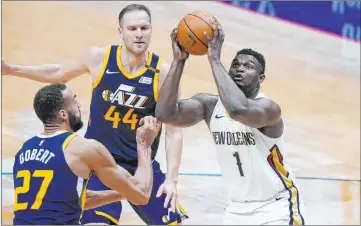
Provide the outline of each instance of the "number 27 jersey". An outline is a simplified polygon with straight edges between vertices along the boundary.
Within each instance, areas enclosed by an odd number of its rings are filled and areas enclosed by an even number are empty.
[[[89,122],[85,137],[97,140],[106,146],[115,158],[118,161],[126,163],[137,163],[136,130],[139,126],[139,121],[144,117],[150,115],[154,116],[158,92],[158,83],[160,68],[163,59],[149,51],[146,65],[135,74],[130,74],[122,67],[121,60],[121,46],[111,45],[107,49],[102,68],[96,80],[92,86],[92,94],[90,106],[90,115]],[[161,132],[160,130],[152,146],[152,158],[154,158],[159,145],[159,140]]]

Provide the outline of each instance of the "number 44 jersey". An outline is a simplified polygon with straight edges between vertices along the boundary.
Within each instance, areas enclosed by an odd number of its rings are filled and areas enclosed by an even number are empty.
[[[151,52],[148,52],[146,63],[144,67],[134,74],[128,73],[123,67],[121,61],[121,46],[113,45],[107,47],[107,49],[102,68],[97,78],[93,83],[90,107],[90,115],[89,122],[85,137],[97,140],[106,146],[118,162],[137,165],[136,130],[139,126],[139,121],[144,117],[148,115],[154,116],[158,92],[158,80],[162,59]],[[152,158],[154,159],[159,143],[160,132],[160,130],[152,146]]]
[[[210,128],[216,147],[218,159],[226,186],[227,186],[229,195],[229,203],[249,203],[260,203],[268,201],[276,198],[278,194],[286,194],[291,209],[298,209],[299,201],[299,193],[292,173],[284,160],[283,153],[284,146],[283,141],[283,135],[275,139],[268,137],[261,133],[258,129],[249,127],[241,123],[230,118],[221,101],[219,100],[215,107],[210,123]]]

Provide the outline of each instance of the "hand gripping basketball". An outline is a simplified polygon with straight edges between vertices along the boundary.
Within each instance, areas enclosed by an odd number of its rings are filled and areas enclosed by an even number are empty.
[[[214,32],[213,38],[210,38],[207,33],[208,32],[204,32],[204,34],[206,38],[208,41],[208,56],[209,60],[220,60],[221,51],[224,40],[224,33],[220,25],[214,25],[213,28],[213,34]]]
[[[184,60],[188,58],[189,56],[190,55],[186,52],[184,50],[179,44],[177,38],[177,28],[174,28],[171,33],[170,38],[171,36],[172,43],[173,55],[174,59],[180,60]]]

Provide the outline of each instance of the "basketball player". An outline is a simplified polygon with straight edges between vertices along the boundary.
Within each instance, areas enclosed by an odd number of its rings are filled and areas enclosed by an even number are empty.
[[[142,117],[154,114],[158,96],[158,91],[170,67],[162,58],[148,50],[152,31],[150,11],[145,5],[131,4],[124,8],[119,15],[119,26],[118,30],[122,38],[123,45],[111,45],[104,47],[91,47],[84,51],[78,59],[72,63],[47,65],[29,66],[11,65],[2,60],[3,74],[9,74],[41,82],[50,83],[60,82],[65,83],[83,74],[92,74],[92,92],[89,122],[85,137],[99,141],[110,151],[116,162],[130,173],[134,174],[137,164],[136,130]],[[152,154],[154,175],[153,192],[147,205],[131,205],[146,224],[161,224],[180,223],[183,217],[187,218],[183,209],[177,203],[177,191],[176,186],[178,178],[178,172],[182,149],[182,133],[181,129],[165,125],[165,144],[167,160],[167,176],[162,172],[158,162],[154,160],[159,145],[161,130],[159,132],[152,146]],[[95,223],[118,224],[122,208],[121,202],[116,202],[111,204],[85,211],[82,223]],[[88,190],[105,190],[109,188],[100,181],[98,177],[92,176],[88,184]],[[169,203],[172,211],[168,211]],[[175,213],[176,208],[181,214]]]
[[[37,93],[34,99],[34,109],[39,119],[43,122],[44,128],[43,132],[25,142],[20,150],[16,155],[13,170],[15,194],[14,207],[14,225],[31,224],[79,224],[81,211],[84,207],[86,184],[84,187],[80,205],[77,189],[78,177],[88,178],[95,174],[105,185],[120,193],[106,193],[102,196],[93,191],[92,196],[88,201],[88,206],[94,206],[119,200],[123,196],[133,203],[143,205],[147,203],[152,192],[153,174],[151,159],[151,146],[157,134],[157,120],[151,116],[147,116],[141,119],[140,124],[144,126],[137,128],[137,143],[138,165],[135,175],[131,176],[128,171],[117,165],[107,149],[98,141],[77,136],[75,132],[79,130],[82,126],[80,107],[75,94],[63,84],[53,84],[41,88]]]
[[[228,201],[225,211],[224,224],[236,224],[240,225],[259,224],[304,224],[300,201],[300,194],[292,174],[283,157],[284,149],[283,141],[284,125],[279,105],[267,97],[260,94],[260,84],[265,80],[265,61],[263,55],[251,49],[244,49],[238,52],[232,62],[228,73],[220,61],[221,50],[224,39],[224,35],[220,27],[214,27],[214,36],[212,40],[205,34],[208,41],[208,57],[218,90],[218,95],[199,93],[188,99],[178,100],[178,87],[187,56],[178,46],[176,38],[176,29],[171,33],[174,56],[170,71],[160,90],[158,103],[156,109],[156,117],[163,122],[182,127],[188,127],[205,120],[214,139],[218,158],[229,193]]]

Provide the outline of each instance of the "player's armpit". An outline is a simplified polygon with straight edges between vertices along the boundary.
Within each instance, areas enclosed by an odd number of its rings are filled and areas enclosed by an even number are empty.
[[[126,198],[116,191],[112,190],[97,191],[87,190],[86,197],[85,207],[84,208],[85,210],[94,208],[105,205],[125,199]]]
[[[103,184],[112,189],[118,192],[131,202],[136,205],[144,205],[149,201],[150,195],[151,186],[146,192],[143,188],[144,183],[140,181],[123,168],[117,165],[114,159],[111,155],[109,151],[100,143],[94,140],[89,140],[89,150],[84,156],[84,160],[92,171],[94,171],[97,176]]]
[[[248,99],[248,104],[247,108],[235,108],[235,110],[229,113],[231,118],[253,128],[261,128],[275,124],[280,122],[281,118],[281,110],[278,104],[267,98],[262,98],[254,100]]]

